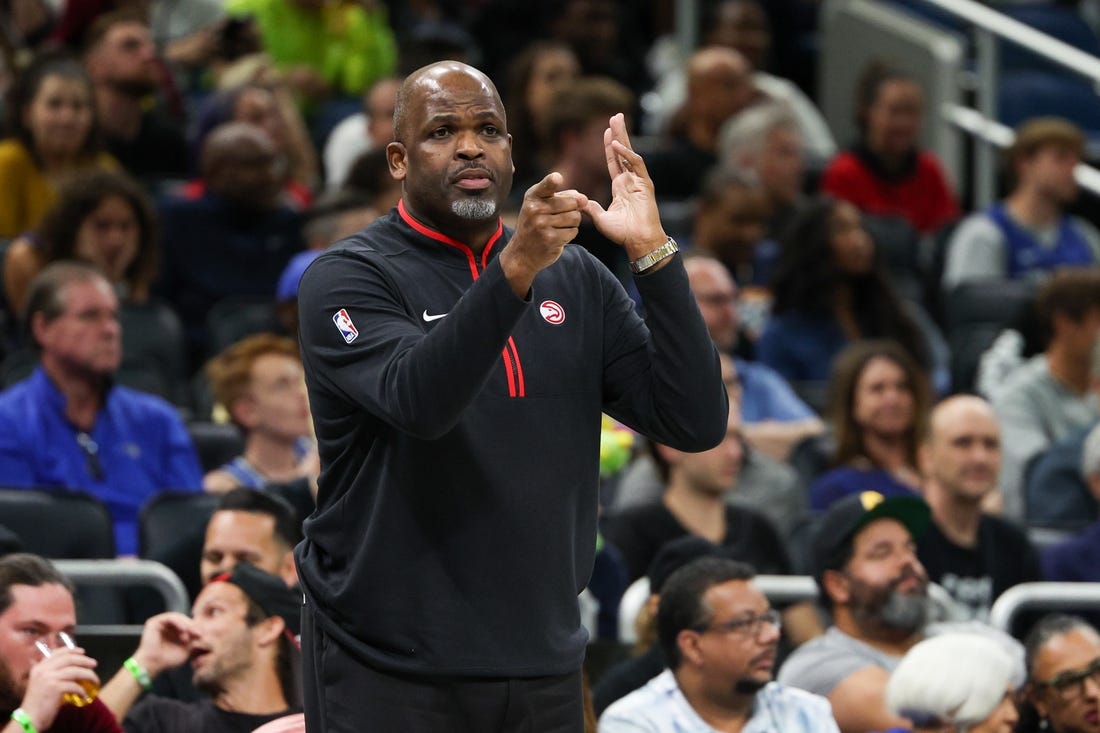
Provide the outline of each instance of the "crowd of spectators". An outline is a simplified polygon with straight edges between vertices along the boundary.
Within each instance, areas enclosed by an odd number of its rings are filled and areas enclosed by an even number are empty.
[[[244,606],[273,579],[238,576],[196,598],[202,583],[244,561],[294,583],[292,547],[313,501],[320,469],[297,344],[297,284],[303,272],[324,248],[394,210],[402,192],[388,171],[396,95],[405,75],[433,60],[460,59],[484,70],[504,93],[516,175],[507,225],[526,188],[550,172],[605,207],[611,200],[603,138],[609,116],[623,111],[653,179],[665,227],[681,244],[693,294],[721,357],[731,407],[726,440],[710,451],[692,455],[630,435],[627,458],[601,472],[597,570],[581,604],[596,653],[586,671],[608,730],[657,730],[675,705],[737,717],[746,699],[707,699],[714,659],[700,640],[722,608],[754,608],[749,634],[783,685],[755,690],[757,703],[821,714],[819,701],[790,693],[798,687],[829,699],[833,717],[812,730],[1009,730],[1100,731],[1096,614],[1019,618],[1014,639],[989,634],[990,609],[1006,589],[1028,580],[1100,581],[1100,219],[1080,205],[1076,168],[1089,158],[1091,133],[1062,118],[1039,115],[1019,125],[1005,152],[1001,200],[977,209],[925,144],[926,93],[917,74],[878,59],[863,69],[851,93],[856,138],[838,139],[815,103],[812,13],[806,0],[703,0],[695,48],[685,55],[674,42],[674,3],[315,0],[0,0],[0,489],[83,491],[102,502],[113,525],[114,555],[158,558],[188,582],[196,617],[155,615],[131,601],[116,622],[150,623],[135,656],[153,676],[190,658],[214,605]],[[138,700],[133,669],[105,688],[105,703],[128,731],[160,730],[159,716],[223,729],[224,687],[201,709]],[[145,507],[161,493],[224,501],[212,520],[152,549],[141,528]],[[268,689],[242,731],[298,709],[281,669],[233,683],[231,690]],[[814,576],[819,601],[766,605],[753,574]],[[584,221],[577,237],[641,304],[624,253]],[[289,623],[250,607],[253,660],[278,659]],[[49,570],[24,559],[13,583],[36,588],[63,585]],[[263,501],[234,493],[243,486],[292,505],[267,528]],[[0,516],[0,548],[28,548],[23,531]],[[280,550],[273,563],[246,547],[260,533]],[[702,555],[714,561],[670,582],[677,569]],[[982,332],[961,309],[978,298]],[[1091,700],[1091,719],[1077,723],[1083,699]],[[941,634],[934,622],[962,625]]]

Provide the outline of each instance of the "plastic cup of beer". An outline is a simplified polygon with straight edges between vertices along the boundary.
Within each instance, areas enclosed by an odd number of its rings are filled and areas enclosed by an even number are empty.
[[[83,707],[92,703],[99,694],[99,683],[94,681],[81,679],[77,681],[84,691],[83,695],[72,693],[66,693],[62,695],[63,702],[78,707]],[[68,633],[63,631],[58,633],[58,638],[66,648],[75,649],[77,644]],[[34,643],[45,658],[50,658],[52,654],[51,646],[40,640]]]

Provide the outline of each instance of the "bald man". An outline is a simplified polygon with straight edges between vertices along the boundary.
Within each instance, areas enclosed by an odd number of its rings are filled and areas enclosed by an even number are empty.
[[[650,168],[657,182],[657,193],[661,198],[683,199],[698,194],[705,173],[717,163],[719,134],[724,122],[753,104],[769,99],[754,86],[751,66],[739,52],[727,47],[712,46],[696,51],[689,59],[686,66],[686,100],[669,123],[667,145],[653,155]]]
[[[732,363],[732,377],[739,386],[741,415],[745,422],[744,433],[753,447],[780,461],[786,460],[792,448],[805,438],[822,433],[824,424],[797,395],[782,376],[764,364],[735,357]],[[723,353],[732,354],[738,342],[740,324],[737,308],[738,288],[728,270],[719,260],[707,254],[693,253],[684,260],[691,289],[715,346]]]
[[[613,198],[606,210],[583,192],[563,189],[562,173],[553,172],[526,191],[514,231],[499,218],[512,182],[511,140],[498,91],[483,73],[457,61],[443,61],[413,72],[398,91],[394,141],[387,146],[389,169],[404,189],[398,208],[320,255],[300,280],[299,301],[302,351],[321,462],[317,508],[295,553],[304,594],[305,707],[308,730],[328,733],[378,731],[528,731],[573,733],[582,729],[581,669],[588,636],[580,624],[577,596],[589,580],[595,551],[601,410],[679,451],[703,451],[725,436],[728,402],[715,350],[692,298],[682,262],[661,224],[646,163],[630,146],[622,113],[612,116],[602,138]],[[644,324],[618,279],[583,248],[573,245],[583,210],[607,239],[624,248],[648,314]]]
[[[193,363],[198,364],[209,356],[207,317],[212,305],[225,298],[245,296],[273,298],[280,275],[291,257],[305,248],[301,232],[301,214],[280,200],[285,164],[268,135],[260,127],[239,121],[218,126],[204,141],[200,162],[202,178],[200,186],[189,186],[179,195],[166,195],[157,202],[160,220],[162,264],[158,293],[172,304],[183,322]]]
[[[946,399],[933,409],[919,456],[924,479],[922,492],[932,511],[932,524],[918,540],[918,556],[932,580],[943,586],[959,604],[960,608],[970,619],[987,620],[991,604],[1005,590],[1016,583],[1040,580],[1038,557],[1023,531],[1012,523],[983,511],[983,507],[998,505],[998,483],[1001,461],[1001,438],[997,419],[990,405],[981,397],[962,395]]]

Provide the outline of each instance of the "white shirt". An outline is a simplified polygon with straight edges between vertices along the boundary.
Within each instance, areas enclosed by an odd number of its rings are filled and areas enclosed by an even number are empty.
[[[609,706],[599,720],[599,733],[717,733],[692,708],[680,690],[671,670],[667,669],[644,686]],[[755,695],[752,714],[743,729],[743,733],[839,733],[828,699],[771,681]]]

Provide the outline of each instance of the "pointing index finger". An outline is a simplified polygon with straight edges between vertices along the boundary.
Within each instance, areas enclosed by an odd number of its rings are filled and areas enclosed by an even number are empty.
[[[547,199],[553,198],[563,183],[563,176],[559,173],[555,171],[550,173],[528,190],[528,194]]]

